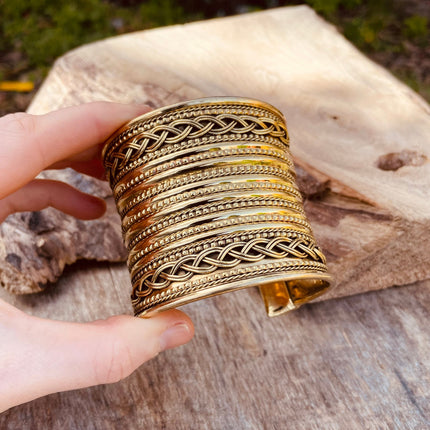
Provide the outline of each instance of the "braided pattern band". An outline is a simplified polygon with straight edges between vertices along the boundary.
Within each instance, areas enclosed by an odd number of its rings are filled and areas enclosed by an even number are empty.
[[[218,275],[208,276],[208,279],[204,282],[197,280],[193,282],[187,282],[183,284],[179,284],[167,291],[159,291],[152,295],[142,298],[137,295],[132,297],[132,303],[135,309],[135,314],[140,314],[161,303],[178,297],[190,295],[195,292],[203,290],[223,284],[233,283],[237,281],[248,281],[266,275],[280,274],[292,271],[296,272],[298,277],[304,272],[307,274],[313,273],[317,276],[326,270],[325,264],[310,261],[306,262],[290,260],[282,263],[270,263],[259,266],[248,267],[226,271]]]
[[[264,116],[275,120],[279,120],[280,111],[274,112],[273,107],[266,104],[261,104],[257,106],[246,105],[234,102],[232,103],[222,101],[221,103],[213,103],[211,102],[203,104],[198,103],[194,105],[189,102],[182,104],[176,105],[156,111],[156,116],[146,115],[137,118],[118,131],[114,136],[109,139],[109,146],[105,148],[104,152],[108,157],[118,146],[132,138],[144,130],[150,129],[161,124],[168,123],[181,117],[190,117],[201,115],[226,113],[231,110],[238,115],[250,115],[258,117]],[[145,122],[143,125],[140,119],[145,116]],[[169,108],[175,109],[173,112]]]
[[[151,265],[147,271],[142,270],[132,277],[133,284],[140,283],[139,296],[141,297],[151,294],[154,289],[160,289],[168,287],[173,282],[184,282],[190,279],[196,274],[202,275],[211,273],[220,268],[233,268],[243,262],[258,262],[267,257],[275,259],[281,259],[286,257],[303,259],[308,258],[325,263],[325,258],[321,251],[314,243],[310,243],[302,239],[291,239],[287,237],[279,237],[271,239],[261,237],[244,242],[235,242],[221,246],[210,247],[201,251],[197,254],[187,254],[178,259],[164,263],[156,269],[151,270]]]
[[[116,172],[122,169],[128,164],[141,157],[144,152],[152,152],[164,145],[172,145],[187,139],[202,138],[209,142],[213,141],[213,136],[225,134],[233,134],[244,135],[251,133],[258,136],[267,135],[277,138],[287,145],[289,140],[287,129],[283,123],[271,115],[259,116],[242,115],[237,113],[233,106],[224,106],[220,113],[214,113],[220,110],[212,109],[204,111],[196,110],[175,117],[167,124],[159,124],[160,120],[148,130],[144,129],[134,136],[132,140],[126,140],[126,144],[120,145],[108,153],[108,158],[105,159],[105,166],[110,175],[115,176]],[[115,141],[111,146],[117,146]]]
[[[182,240],[188,240],[203,235],[209,236],[212,232],[221,230],[228,231],[232,228],[236,228],[239,232],[250,226],[256,227],[266,224],[274,225],[279,224],[286,228],[294,228],[294,231],[311,234],[311,229],[309,223],[292,216],[273,213],[275,214],[254,215],[250,215],[219,220],[183,229],[168,235],[164,235],[158,240],[151,240],[151,236],[145,240],[141,233],[132,240],[128,245],[129,255],[134,257],[138,254],[142,256],[158,250],[158,248],[180,242]]]
[[[153,249],[144,248],[144,249],[129,255],[128,266],[131,272],[134,265],[139,259],[143,262],[141,267],[145,270],[152,270],[167,262],[180,259],[183,254],[194,254],[214,246],[223,246],[234,242],[247,241],[260,237],[267,238],[284,237],[291,241],[295,239],[299,239],[309,244],[316,245],[311,235],[303,232],[299,232],[294,229],[287,228],[283,224],[281,227],[267,228],[259,228],[247,226],[248,230],[236,231],[229,233],[225,231],[221,239],[217,238],[215,227],[212,231],[215,235],[199,240],[197,235],[194,236],[195,241],[180,246],[181,253],[178,253],[178,247],[174,246],[176,238],[169,240],[173,244],[170,250],[168,239],[162,241],[165,246],[161,251],[147,259],[141,258],[150,253]]]
[[[117,172],[114,182],[117,183],[121,179],[129,172],[142,165],[146,164],[152,160],[156,159],[171,158],[175,157],[177,153],[182,153],[189,149],[204,148],[209,145],[214,145],[216,142],[220,147],[233,142],[240,142],[242,146],[246,147],[249,142],[254,146],[258,145],[262,146],[267,145],[277,148],[289,153],[285,148],[285,143],[276,138],[270,136],[264,135],[246,134],[242,135],[238,134],[227,134],[225,135],[215,135],[210,142],[205,138],[199,138],[186,140],[177,144],[162,147],[155,151],[147,153],[131,162],[126,165],[121,171]],[[293,164],[291,159],[287,160],[292,164]]]
[[[129,252],[128,263],[132,284],[132,302],[137,315],[259,283],[293,280],[300,283],[301,302],[311,298],[328,287],[324,254],[317,245],[304,211],[302,198],[296,186],[294,167],[289,149],[289,138],[283,115],[266,103],[236,98],[214,98],[199,100],[164,108],[136,118],[110,138],[103,151],[103,161],[121,219],[124,241]],[[291,304],[281,303],[274,289],[265,300],[284,310],[291,309]],[[283,288],[287,296],[287,282]]]

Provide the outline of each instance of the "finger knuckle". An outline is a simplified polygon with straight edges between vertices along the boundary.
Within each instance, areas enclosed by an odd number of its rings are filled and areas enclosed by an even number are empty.
[[[120,338],[112,342],[110,352],[108,355],[106,363],[107,363],[105,370],[105,379],[107,383],[112,383],[117,382],[121,380],[130,375],[133,370],[133,362],[130,349]]]
[[[94,373],[98,384],[112,383],[117,382],[125,378],[131,374],[135,368],[135,362],[130,345],[122,338],[121,334],[116,332],[110,321],[106,321],[103,325],[108,325],[111,330],[110,339],[104,339],[102,342],[102,347],[98,349],[94,363],[95,369]]]
[[[6,115],[2,119],[2,128],[12,134],[26,135],[30,135],[34,133],[36,126],[35,116],[25,113],[21,112],[19,113],[14,113]]]

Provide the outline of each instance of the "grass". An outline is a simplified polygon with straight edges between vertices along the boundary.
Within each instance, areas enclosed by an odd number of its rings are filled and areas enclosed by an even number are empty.
[[[0,0],[0,80],[33,80],[38,85],[46,74],[55,59],[72,48],[95,40],[128,32],[242,12],[263,9],[268,7],[304,3],[299,1],[251,0],[241,2],[224,0],[200,0],[197,6],[195,0],[150,0],[143,2],[135,0],[110,1],[94,0],[33,0]],[[414,0],[307,0],[306,2],[325,18],[335,24],[339,30],[360,49],[376,61],[388,68],[401,79],[430,101],[430,81],[428,65],[424,66],[422,60],[430,57],[429,37],[430,3]]]

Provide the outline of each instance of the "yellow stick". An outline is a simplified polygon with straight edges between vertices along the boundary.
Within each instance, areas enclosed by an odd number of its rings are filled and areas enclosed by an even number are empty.
[[[34,83],[32,82],[7,81],[2,81],[1,83],[0,81],[0,91],[8,91],[25,92],[29,92],[33,90],[34,88]]]

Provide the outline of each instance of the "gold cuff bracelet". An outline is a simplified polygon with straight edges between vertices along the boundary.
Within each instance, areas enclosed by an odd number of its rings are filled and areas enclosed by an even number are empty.
[[[296,186],[294,167],[289,148],[289,138],[283,114],[270,105],[259,101],[233,97],[214,97],[186,102],[155,110],[131,121],[115,133],[107,142],[103,151],[103,161],[121,219],[124,241],[128,251],[128,264],[132,285],[132,301],[136,316],[142,316],[221,293],[258,285],[269,316],[274,316],[295,308],[326,291],[330,281],[324,256],[314,239],[311,227],[304,212],[302,197]]]

